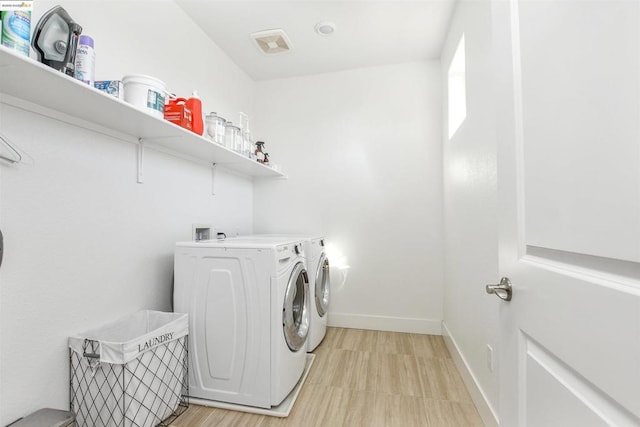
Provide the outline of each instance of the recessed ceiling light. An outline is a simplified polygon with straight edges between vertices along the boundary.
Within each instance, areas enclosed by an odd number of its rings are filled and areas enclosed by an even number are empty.
[[[323,21],[316,24],[315,29],[316,33],[317,33],[322,36],[328,36],[333,34],[335,30],[335,24],[334,24],[330,22]]]
[[[289,52],[292,48],[292,45],[283,29],[275,29],[273,30],[269,30],[257,32],[250,35],[255,42],[260,51],[269,55]]]

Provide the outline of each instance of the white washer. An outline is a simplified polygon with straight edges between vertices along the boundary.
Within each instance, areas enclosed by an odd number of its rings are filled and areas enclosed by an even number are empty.
[[[174,311],[189,313],[190,326],[189,349],[189,395],[198,398],[266,408],[279,405],[297,384],[304,370],[306,359],[306,340],[309,328],[309,284],[302,241],[288,238],[265,239],[228,239],[223,241],[185,242],[176,244],[175,266]]]
[[[322,341],[326,334],[328,311],[330,299],[330,266],[325,250],[325,238],[322,236],[316,236],[312,237],[301,235],[271,234],[258,234],[232,238],[235,240],[239,239],[246,240],[260,240],[278,238],[291,238],[304,240],[305,246],[305,251],[309,276],[309,286],[311,298],[310,317],[310,325],[307,343],[307,351],[312,352]]]

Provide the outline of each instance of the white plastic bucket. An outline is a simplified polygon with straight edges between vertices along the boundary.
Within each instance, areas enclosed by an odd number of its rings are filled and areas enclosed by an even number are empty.
[[[124,100],[129,103],[158,118],[164,118],[164,108],[166,97],[166,88],[165,83],[158,79],[150,76],[137,74],[135,75],[128,75],[123,77]]]

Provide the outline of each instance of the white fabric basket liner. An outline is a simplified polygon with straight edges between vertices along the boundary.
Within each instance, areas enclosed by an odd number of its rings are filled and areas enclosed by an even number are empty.
[[[178,313],[170,313],[147,310],[142,310],[97,328],[81,333],[69,338],[69,347],[73,351],[84,357],[84,344],[86,339],[98,342],[99,362],[115,364],[125,364],[135,359],[140,355],[145,352],[182,337],[188,335],[188,314]]]

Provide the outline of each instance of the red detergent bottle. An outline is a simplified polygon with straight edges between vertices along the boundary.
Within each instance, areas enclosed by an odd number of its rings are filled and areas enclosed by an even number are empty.
[[[199,135],[203,135],[204,129],[204,124],[202,112],[202,103],[196,91],[194,91],[191,96],[186,102],[187,108],[191,111],[192,117],[192,131]]]

